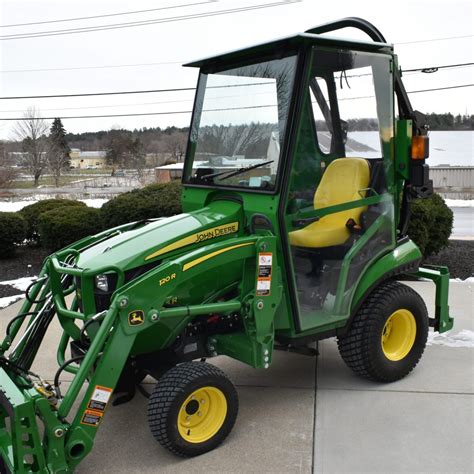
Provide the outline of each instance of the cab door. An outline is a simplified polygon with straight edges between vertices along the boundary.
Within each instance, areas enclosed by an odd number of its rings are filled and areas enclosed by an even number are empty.
[[[327,48],[313,48],[307,89],[304,93],[302,114],[285,203],[285,229],[292,270],[291,280],[294,286],[294,303],[297,314],[297,330],[304,331],[315,329],[319,332],[333,329],[344,324],[348,315],[354,291],[361,276],[374,260],[395,245],[393,166],[393,106],[392,59],[391,55]]]

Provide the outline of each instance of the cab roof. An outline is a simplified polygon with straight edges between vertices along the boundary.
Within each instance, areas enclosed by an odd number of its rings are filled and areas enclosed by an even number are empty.
[[[365,41],[322,35],[305,32],[294,36],[286,37],[257,45],[198,60],[183,65],[186,67],[199,67],[216,66],[222,63],[227,63],[244,58],[264,56],[270,54],[274,55],[276,51],[280,51],[283,57],[288,52],[294,51],[302,46],[320,45],[323,46],[338,46],[349,49],[353,49],[367,51],[388,53],[389,54],[393,53],[393,44],[370,41]]]

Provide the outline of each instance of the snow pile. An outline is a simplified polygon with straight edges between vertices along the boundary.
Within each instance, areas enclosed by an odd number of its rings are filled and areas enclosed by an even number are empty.
[[[31,201],[18,201],[14,202],[4,201],[0,201],[0,212],[16,212],[20,210],[24,207],[28,205],[34,203]]]
[[[80,199],[80,201],[85,203],[88,207],[96,208],[100,208],[103,204],[109,201],[109,199]]]
[[[23,295],[16,295],[12,296],[4,297],[0,298],[0,309],[6,308],[8,306],[23,298]]]
[[[465,279],[458,278],[450,279],[450,282],[462,283],[473,284],[474,282],[474,277],[469,277]]]
[[[17,279],[13,280],[9,280],[0,282],[0,285],[6,285],[11,286],[16,289],[21,291],[24,292],[33,281],[38,278],[37,276],[33,276],[31,277],[24,277]]]
[[[449,199],[445,199],[445,202],[447,206],[451,208],[464,207],[474,207],[474,199],[472,200],[463,200]]]
[[[33,276],[31,277],[23,277],[18,279],[12,280],[8,280],[0,282],[0,285],[7,285],[12,287],[22,292],[24,292],[28,287],[38,276]],[[24,293],[16,295],[10,296],[0,298],[0,309],[5,308],[10,305],[23,298],[24,298]]]
[[[43,199],[53,197],[45,195],[41,198],[35,195],[35,199],[15,201],[14,202],[8,201],[0,201],[0,212],[16,212],[29,205],[37,202]],[[88,207],[99,208],[106,202],[110,199],[81,199],[78,201],[84,202]]]
[[[428,338],[427,345],[437,345],[449,347],[464,348],[474,348],[474,331],[464,329],[456,334],[452,334],[449,330],[447,333],[429,332]]]

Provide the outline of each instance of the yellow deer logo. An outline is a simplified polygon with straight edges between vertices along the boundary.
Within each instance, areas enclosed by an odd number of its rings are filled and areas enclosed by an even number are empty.
[[[128,316],[128,322],[130,326],[136,326],[144,323],[144,315],[143,311],[139,310],[135,310],[135,311],[130,312]]]

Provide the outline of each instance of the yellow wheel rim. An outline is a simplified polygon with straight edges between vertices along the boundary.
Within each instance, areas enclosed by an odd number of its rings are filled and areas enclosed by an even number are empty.
[[[382,332],[381,341],[382,349],[385,356],[392,361],[398,361],[406,357],[412,348],[416,337],[416,321],[412,312],[406,309],[399,309],[390,315],[385,324]]]
[[[217,433],[224,423],[227,413],[227,402],[224,393],[219,389],[215,387],[207,386],[194,391],[185,400],[180,409],[178,416],[178,430],[183,439],[191,443],[202,443],[208,441]]]

